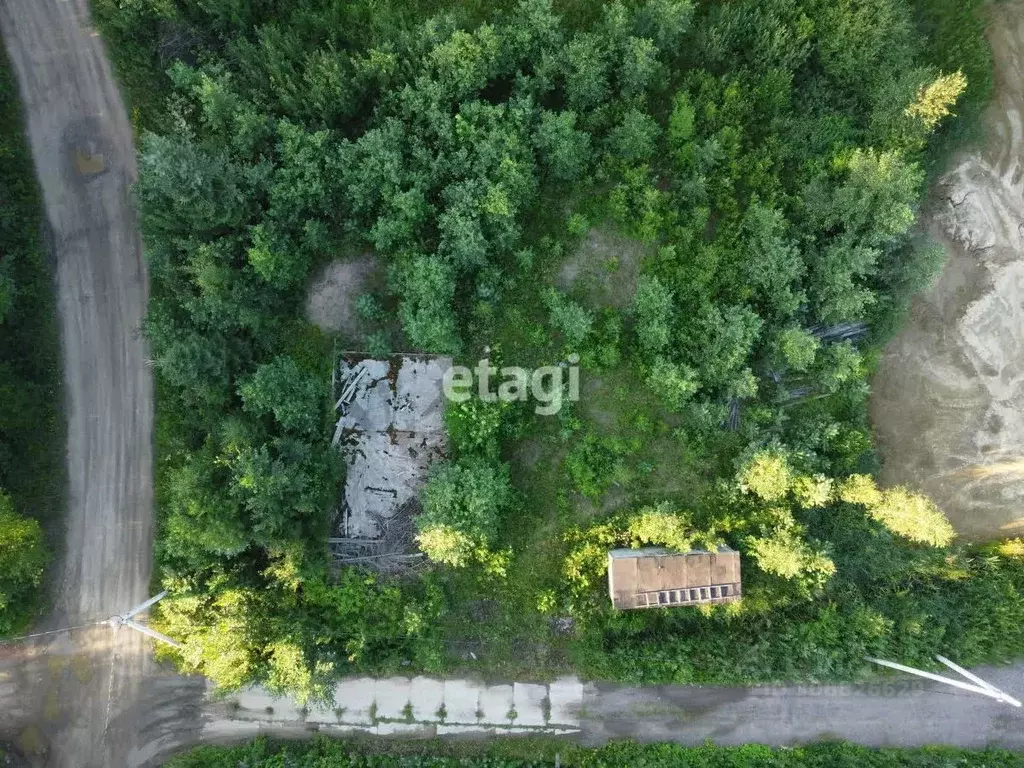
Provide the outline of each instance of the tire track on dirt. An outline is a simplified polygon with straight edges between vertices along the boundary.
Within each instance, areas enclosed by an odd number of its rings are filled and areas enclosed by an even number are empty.
[[[147,277],[131,193],[136,167],[131,128],[99,36],[90,26],[86,0],[1,0],[0,31],[19,85],[27,131],[56,259],[67,413],[69,490],[65,549],[52,596],[52,611],[42,628],[79,625],[123,611],[146,598],[152,565],[152,460],[153,388],[141,326],[147,303]],[[100,627],[57,636],[19,649],[0,664],[0,680],[14,681],[0,697],[0,730],[16,738],[39,764],[58,766],[119,766],[138,736],[135,721],[144,678],[155,672],[145,641],[135,633]]]

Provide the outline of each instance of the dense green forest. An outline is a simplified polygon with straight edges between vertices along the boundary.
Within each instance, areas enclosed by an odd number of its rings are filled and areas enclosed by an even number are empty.
[[[38,607],[39,589],[48,557],[42,527],[58,520],[64,496],[59,344],[51,270],[42,242],[42,206],[27,145],[24,140],[16,84],[0,49],[0,636],[22,629]]]
[[[242,764],[251,768],[275,768],[286,765],[292,768],[467,768],[548,768],[559,765],[569,768],[665,768],[683,766],[691,768],[835,768],[842,765],[863,768],[913,767],[942,768],[1013,768],[1024,765],[1024,757],[1008,751],[992,750],[973,751],[942,748],[906,749],[871,749],[842,743],[814,745],[789,749],[751,745],[735,748],[711,746],[685,747],[674,744],[639,744],[622,741],[599,748],[584,748],[565,742],[513,739],[489,745],[441,742],[426,746],[422,742],[375,747],[384,755],[365,751],[371,746],[361,742],[340,742],[321,739],[312,744],[278,745],[261,740],[242,747],[202,747],[166,762],[167,768],[233,768]]]
[[[443,671],[459,664],[492,672],[544,675],[572,665],[586,675],[640,681],[854,680],[868,675],[865,653],[926,665],[937,651],[967,663],[1010,657],[1024,648],[1024,547],[1015,542],[965,549],[934,504],[904,489],[879,489],[866,407],[867,381],[879,348],[940,264],[941,252],[913,227],[928,180],[970,130],[992,87],[979,3],[950,0],[664,0],[475,2],[98,0],[97,12],[129,91],[140,147],[139,205],[153,289],[147,326],[158,374],[159,564],[173,599],[165,602],[160,626],[186,644],[178,661],[228,687],[256,680],[304,697],[326,695],[331,676],[355,670]],[[502,364],[536,367],[580,355],[584,397],[548,418],[525,406],[472,400],[447,408],[452,455],[432,471],[419,520],[419,544],[435,565],[404,580],[329,565],[326,520],[338,497],[341,460],[329,447],[332,349],[447,353],[470,365],[486,353]],[[720,541],[744,554],[744,600],[716,608],[624,613],[611,610],[603,582],[608,546],[654,544],[681,547]],[[370,252],[384,286],[359,298],[360,331],[332,338],[303,320],[304,291],[318,266]]]

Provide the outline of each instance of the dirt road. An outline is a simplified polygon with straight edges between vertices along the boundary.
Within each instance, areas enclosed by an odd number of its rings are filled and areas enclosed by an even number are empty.
[[[136,172],[131,130],[100,40],[88,25],[86,0],[3,0],[0,4],[0,31],[19,83],[30,142],[57,259],[59,303],[67,398],[69,499],[66,522],[66,549],[52,597],[53,610],[42,628],[78,625],[123,611],[147,597],[151,566],[152,528],[152,378],[147,367],[147,351],[139,332],[146,305],[147,280],[130,190]],[[103,627],[74,633],[20,652],[35,660],[10,659],[0,670],[0,731],[11,734],[50,766],[113,766],[123,764],[124,734],[134,729],[130,721],[150,661],[141,637]]]
[[[938,281],[913,303],[911,319],[886,351],[873,384],[872,417],[884,465],[882,479],[886,484],[904,483],[926,491],[945,511],[961,534],[974,539],[1024,535],[1024,156],[1024,2],[991,3],[989,37],[994,52],[996,96],[985,117],[989,136],[981,149],[965,154],[943,181],[938,209],[930,218],[929,229],[948,249],[948,261]]]
[[[942,744],[970,748],[997,747],[1024,750],[1024,709],[905,675],[880,685],[840,686],[819,685],[748,688],[673,686],[634,687],[562,680],[548,686],[514,683],[485,686],[476,681],[392,678],[383,680],[349,679],[339,684],[334,695],[341,710],[316,706],[301,712],[293,703],[256,691],[236,695],[219,704],[206,704],[202,726],[186,735],[166,731],[160,739],[148,739],[128,756],[128,766],[155,765],[169,753],[200,740],[206,743],[231,743],[261,735],[307,739],[311,734],[428,737],[490,738],[499,735],[527,735],[537,727],[595,746],[620,737],[645,742],[703,743],[709,739],[721,745],[760,743],[784,746],[839,738],[871,746],[915,746]],[[985,680],[1016,697],[1024,696],[1024,666],[976,669]],[[406,723],[405,702],[411,702],[416,723]],[[443,700],[447,717],[442,721],[435,715]],[[507,717],[513,705],[518,715],[513,721]]]

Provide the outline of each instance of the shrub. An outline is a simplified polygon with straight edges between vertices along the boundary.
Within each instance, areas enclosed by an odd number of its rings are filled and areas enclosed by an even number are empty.
[[[800,328],[788,328],[780,333],[778,337],[778,346],[782,359],[788,367],[797,372],[802,372],[808,370],[814,362],[820,343],[814,335]]]
[[[927,130],[931,130],[944,118],[952,113],[952,106],[957,100],[967,87],[967,81],[961,70],[947,75],[942,75],[928,85],[920,88],[916,101],[907,108],[906,114],[921,120]]]
[[[881,501],[867,508],[869,516],[881,523],[894,533],[905,537],[912,541],[935,547],[944,547],[949,545],[957,535],[942,511],[926,496],[914,493],[903,487],[897,487],[883,492]]]
[[[298,365],[291,357],[279,356],[269,363],[259,366],[254,374],[242,382],[239,388],[245,409],[255,414],[273,413],[274,417],[284,429],[309,437],[315,437],[320,433],[325,422],[326,389],[320,381],[300,369]]]
[[[487,403],[475,395],[462,402],[448,402],[445,412],[445,423],[452,443],[460,455],[479,455],[497,459],[500,448],[500,442],[513,403],[501,400]]]
[[[467,457],[456,462],[435,465],[422,494],[423,511],[416,517],[416,525],[429,549],[423,549],[428,556],[433,552],[445,557],[441,562],[457,560],[460,565],[465,564],[470,548],[478,545],[487,546],[496,534],[501,514],[512,500],[512,488],[507,465],[480,457]]]
[[[860,474],[854,474],[844,479],[840,485],[838,493],[840,499],[846,503],[863,505],[869,507],[875,506],[881,502],[882,494],[871,476]]]
[[[805,475],[797,478],[793,485],[793,492],[798,504],[804,508],[822,507],[828,504],[832,497],[833,480],[822,475],[809,476]]]
[[[942,511],[926,496],[914,493],[902,486],[880,491],[871,477],[864,475],[852,475],[843,481],[839,489],[839,499],[845,502],[864,506],[869,517],[877,521],[894,533],[917,543],[938,547],[948,546],[957,535]]]
[[[658,507],[646,508],[629,520],[628,531],[631,547],[638,548],[647,545],[658,545],[681,551],[689,550],[691,543],[688,537],[688,521],[664,505]]]
[[[746,543],[747,549],[762,570],[788,580],[796,580],[809,589],[821,588],[836,571],[835,564],[827,555],[810,547],[799,535],[798,530],[790,528],[781,530],[771,537],[750,537]]]
[[[612,485],[624,483],[632,476],[625,460],[635,449],[625,441],[618,438],[600,437],[592,433],[586,433],[583,438],[570,452],[565,460],[565,467],[575,489],[583,495],[595,501]]]
[[[31,604],[31,597],[40,583],[47,559],[47,553],[43,543],[42,531],[37,521],[20,515],[15,511],[11,499],[0,490],[0,636],[14,631],[27,616],[27,609]]]
[[[563,336],[566,346],[572,349],[579,349],[591,334],[595,321],[594,314],[570,298],[554,289],[550,289],[544,294],[544,299],[549,311],[552,326]]]
[[[642,350],[648,354],[658,354],[667,348],[671,340],[674,308],[672,291],[656,277],[641,274],[633,300],[632,310],[636,321],[636,331]]]
[[[699,381],[695,370],[685,365],[673,363],[662,357],[658,357],[651,368],[647,380],[647,384],[659,397],[667,409],[674,411],[680,411],[699,389]]]
[[[465,567],[473,560],[477,551],[483,547],[482,542],[450,525],[442,524],[422,525],[416,537],[417,544],[430,560],[457,568]]]
[[[1002,556],[1008,558],[1013,558],[1024,559],[1024,539],[1018,538],[1013,539],[1009,539],[997,545],[997,552]]]
[[[791,490],[793,483],[793,474],[786,457],[778,449],[762,449],[756,451],[743,462],[738,473],[738,482],[740,490],[757,496],[764,501],[772,502],[784,499]]]

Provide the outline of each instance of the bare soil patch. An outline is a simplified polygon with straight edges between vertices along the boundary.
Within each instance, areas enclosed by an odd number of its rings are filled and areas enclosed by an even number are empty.
[[[649,247],[643,243],[608,229],[593,228],[587,234],[579,248],[564,261],[556,278],[556,284],[561,290],[578,291],[593,305],[623,308],[629,305],[635,293],[642,259]]]
[[[355,259],[332,261],[312,280],[307,297],[306,313],[308,320],[324,331],[339,333],[355,338],[363,332],[362,321],[356,309],[358,297],[376,288],[380,278],[376,260],[370,253]]]
[[[1024,159],[1024,85],[1019,66],[1024,54],[1024,3],[991,4],[992,23],[988,29],[996,66],[996,95],[986,115],[988,134],[984,147],[966,155],[942,181],[940,198],[927,226],[948,249],[948,261],[934,286],[915,300],[908,323],[886,350],[873,384],[872,413],[886,484],[907,484],[925,491],[944,509],[960,533],[972,540],[1024,535]]]

